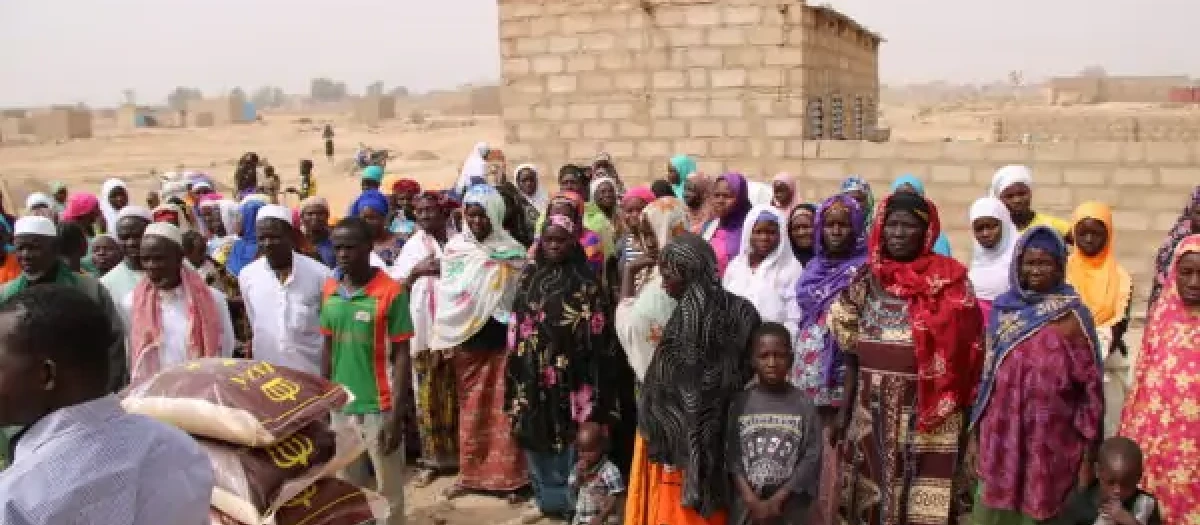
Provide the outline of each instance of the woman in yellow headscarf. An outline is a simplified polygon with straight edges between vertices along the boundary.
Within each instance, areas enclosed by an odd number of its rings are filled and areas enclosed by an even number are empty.
[[[1103,203],[1091,201],[1080,204],[1076,209],[1071,222],[1071,232],[1075,247],[1068,260],[1066,268],[1066,280],[1074,287],[1093,316],[1100,345],[1100,355],[1105,365],[1105,391],[1106,403],[1121,407],[1128,387],[1128,352],[1123,337],[1128,327],[1133,290],[1131,276],[1117,261],[1114,246],[1115,230],[1113,226],[1111,207]],[[1115,434],[1117,421],[1106,421],[1105,436]],[[1121,351],[1119,356],[1112,353],[1114,349]]]

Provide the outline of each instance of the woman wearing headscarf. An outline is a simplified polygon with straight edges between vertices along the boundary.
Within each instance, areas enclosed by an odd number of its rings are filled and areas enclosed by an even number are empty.
[[[614,285],[619,285],[619,277],[622,273],[626,264],[641,257],[644,251],[641,241],[651,232],[639,232],[643,223],[642,212],[648,205],[657,199],[647,186],[637,186],[627,191],[620,201],[620,213],[616,220],[620,223],[621,234],[617,239],[614,259],[616,263],[615,270],[617,279],[612,279]]]
[[[619,300],[614,319],[616,334],[639,385],[643,381],[652,358],[663,335],[663,331],[678,303],[664,290],[662,277],[658,267],[659,255],[664,247],[680,234],[686,232],[686,216],[682,202],[674,197],[664,197],[655,200],[644,209],[640,217],[641,225],[636,231],[643,249],[643,256],[630,262],[622,273]],[[663,465],[649,462],[644,438],[639,434],[635,439],[630,470],[624,523],[630,525],[655,525],[659,522],[648,521],[648,506],[656,501],[659,482],[663,474]]]
[[[192,231],[192,226],[187,216],[178,204],[172,202],[168,202],[160,205],[151,211],[154,222],[167,222],[178,228],[183,232]]]
[[[1078,295],[1062,278],[1068,249],[1060,236],[1050,227],[1038,226],[1027,231],[1018,242],[1009,273],[1010,288],[995,300],[988,324],[987,364],[970,423],[978,435],[979,482],[972,524],[1034,524],[1060,517],[1076,487],[1083,488],[1090,484],[1094,447],[1099,446],[1104,408],[1101,367],[1096,352],[1096,336],[1089,313]]]
[[[625,363],[616,361],[616,342],[608,316],[612,310],[608,292],[589,266],[578,243],[579,224],[567,215],[551,214],[543,227],[532,265],[526,267],[518,284],[508,336],[507,382],[505,387],[506,411],[513,420],[513,432],[526,457],[539,515],[564,516],[573,510],[567,481],[576,465],[575,433],[579,426],[588,422],[611,424],[619,420],[618,381],[614,381],[615,369],[626,367]]]
[[[697,171],[697,165],[694,159],[686,155],[679,154],[673,157],[669,161],[667,167],[667,175],[666,180],[672,185],[676,197],[682,199],[686,181]]]
[[[454,191],[460,195],[464,195],[468,188],[478,182],[482,182],[486,183],[486,178],[488,170],[486,158],[490,149],[486,142],[477,142],[468,154],[462,165],[460,176],[454,186]]]
[[[717,261],[718,276],[723,276],[727,266],[740,252],[742,241],[742,231],[745,220],[752,206],[747,193],[746,179],[739,173],[728,173],[717,178],[713,185],[709,198],[712,203],[713,217],[717,220],[709,222],[701,236],[712,245]]]
[[[925,188],[920,179],[910,174],[905,174],[896,179],[892,184],[890,190],[892,193],[901,192],[909,192],[914,193],[922,197],[926,197],[925,192]],[[933,251],[935,253],[949,257],[953,256],[950,242],[943,231],[938,237],[934,245]]]
[[[1123,339],[1130,322],[1133,291],[1132,279],[1128,271],[1117,261],[1115,247],[1115,230],[1112,219],[1112,212],[1108,205],[1093,200],[1078,205],[1072,219],[1072,237],[1075,245],[1066,263],[1066,280],[1077,292],[1092,315],[1099,340],[1098,353],[1104,361],[1106,402],[1120,407],[1128,390],[1128,349]],[[1106,421],[1104,436],[1112,436],[1116,430],[1117,421]]]
[[[804,268],[792,255],[789,237],[785,227],[784,212],[772,206],[757,206],[747,214],[742,228],[739,254],[729,264],[721,281],[725,289],[750,301],[755,307],[762,321],[786,324],[794,332],[794,326],[789,322],[788,314],[795,299],[796,290],[795,284]]]
[[[362,192],[352,204],[349,211],[351,215],[362,218],[371,230],[374,244],[374,253],[389,267],[393,264],[403,247],[404,240],[386,228],[386,219],[390,208],[387,197],[377,190],[367,190]]]
[[[105,231],[111,232],[115,231],[116,225],[117,215],[121,209],[128,205],[129,201],[128,190],[126,184],[123,180],[115,178],[109,178],[102,185],[99,197],[99,205],[102,212],[106,227]]]
[[[865,179],[857,175],[849,175],[842,183],[840,187],[840,192],[848,195],[857,201],[864,214],[865,220],[869,231],[874,220],[875,204],[875,198],[870,185]]]
[[[75,193],[68,198],[67,205],[61,216],[62,221],[75,223],[83,229],[86,236],[90,239],[97,233],[96,223],[101,216],[99,201],[95,195],[88,193]]]
[[[240,207],[239,212],[241,223],[239,238],[235,241],[228,244],[229,248],[227,256],[214,258],[217,262],[223,264],[228,272],[236,277],[240,274],[241,270],[255,260],[258,255],[257,232],[256,224],[258,211],[267,204],[261,199],[246,198]]]
[[[210,257],[215,257],[218,252],[225,251],[227,246],[238,240],[240,225],[240,207],[237,202],[229,199],[222,199],[217,202],[216,212],[219,218],[220,226],[210,237],[207,243],[207,250]]]
[[[694,173],[685,183],[682,200],[685,205],[689,231],[696,234],[702,234],[709,220],[713,218],[710,195],[713,181],[712,177],[702,173]]]
[[[1173,256],[1174,249],[1185,237],[1196,234],[1200,234],[1200,185],[1197,185],[1190,196],[1174,226],[1168,233],[1166,238],[1156,254],[1155,265],[1155,275],[1148,305],[1151,311],[1167,280],[1167,275]]]
[[[1195,440],[1200,434],[1200,416],[1197,411],[1197,401],[1200,397],[1200,235],[1193,234],[1182,239],[1174,249],[1170,268],[1161,295],[1148,315],[1146,330],[1132,388],[1121,416],[1120,435],[1131,438],[1140,444],[1145,456],[1142,488],[1153,493],[1162,506],[1164,523],[1194,523],[1200,515],[1200,491],[1196,490],[1196,473],[1200,472],[1200,456],[1196,455]]]
[[[813,238],[812,256],[794,285],[795,300],[789,312],[795,331],[793,368],[789,378],[794,385],[812,399],[821,416],[826,437],[830,436],[836,424],[845,418],[837,413],[843,406],[845,375],[845,357],[829,328],[828,307],[849,285],[866,261],[867,251],[865,216],[856,201],[844,193],[827,198],[817,209],[809,237]],[[839,504],[841,459],[837,449],[826,438],[822,458],[822,472],[819,493],[812,507],[811,523],[832,523]]]
[[[807,203],[799,203],[792,207],[788,215],[787,230],[794,258],[802,265],[806,265],[814,256],[817,235],[814,235],[815,217],[817,209],[815,205]]]
[[[547,211],[548,214],[560,214],[572,218],[577,224],[581,221],[586,225],[578,233],[578,242],[582,249],[586,260],[596,275],[603,279],[605,272],[605,255],[603,249],[601,236],[586,226],[587,222],[583,215],[587,205],[579,194],[569,191],[560,191],[551,198]],[[535,241],[528,251],[530,259],[536,254],[537,241]],[[544,227],[543,221],[538,227]]]
[[[419,464],[422,468],[416,478],[417,486],[427,486],[440,474],[455,469],[458,464],[458,419],[453,356],[452,350],[431,350],[430,343],[435,327],[435,315],[438,309],[436,291],[439,284],[444,247],[456,232],[449,224],[449,212],[456,206],[439,193],[427,191],[418,195],[413,201],[419,229],[405,244],[392,269],[392,277],[408,284],[414,334],[410,346],[420,452]]]
[[[513,176],[522,201],[522,209],[526,215],[527,221],[531,224],[535,224],[546,209],[549,203],[549,193],[540,180],[540,173],[534,164],[520,164],[516,169]]]
[[[983,321],[967,277],[967,269],[956,260],[933,253],[932,247],[941,229],[936,206],[916,194],[900,193],[885,198],[869,235],[867,263],[829,308],[831,329],[844,353],[847,368],[843,414],[849,417],[835,434],[836,441],[845,440],[843,520],[871,525],[897,522],[943,524],[957,523],[958,495],[966,491],[959,472],[968,409],[973,401],[983,364]],[[938,498],[925,491],[938,487]]]
[[[1003,202],[993,197],[983,197],[974,202],[969,211],[974,244],[973,253],[970,265],[969,276],[985,320],[989,315],[994,300],[1009,289],[1009,269],[1013,258],[1019,235]]]
[[[1054,229],[1064,236],[1069,235],[1071,224],[1060,218],[1034,211],[1032,207],[1032,170],[1025,165],[1008,165],[999,169],[994,173],[990,189],[990,195],[1001,200],[1009,210],[1011,217],[1019,232],[1023,232],[1034,226],[1045,225]]]
[[[66,202],[69,196],[68,188],[66,184],[60,181],[55,181],[50,184],[50,194],[54,201],[54,205],[55,211],[60,213],[65,210]]]
[[[717,270],[717,258],[712,248],[702,237],[683,232],[663,248],[659,268],[665,290],[679,302],[663,331],[663,337],[651,360],[639,393],[638,424],[652,469],[658,469],[660,476],[649,489],[656,497],[646,505],[646,519],[649,524],[723,524],[730,499],[723,432],[732,396],[743,388],[752,375],[749,356],[750,336],[762,322],[752,304],[722,288]]]
[[[453,351],[459,419],[459,479],[445,495],[452,498],[470,491],[487,491],[514,494],[528,483],[526,468],[513,434],[510,419],[504,411],[507,329],[520,272],[525,260],[525,249],[500,227],[505,213],[503,198],[490,185],[474,185],[464,197],[464,231],[450,239],[444,248],[440,266],[441,279],[435,293],[436,309],[430,349],[436,351]]]
[[[773,176],[771,186],[773,193],[771,201],[771,205],[786,212],[791,210],[794,205],[798,203],[797,190],[797,185],[794,176],[786,172],[781,172]]]
[[[386,220],[388,230],[403,240],[407,240],[416,232],[417,226],[413,210],[413,199],[422,192],[420,184],[414,180],[406,178],[399,178],[387,187],[391,188],[390,203],[390,210]]]
[[[613,224],[616,236],[620,236],[623,232],[623,226],[619,220],[620,197],[616,180],[607,176],[597,176],[592,179],[589,186],[589,201],[609,222]]]

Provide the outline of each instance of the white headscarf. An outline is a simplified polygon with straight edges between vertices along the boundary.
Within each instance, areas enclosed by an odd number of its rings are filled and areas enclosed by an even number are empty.
[[[774,197],[774,191],[771,185],[756,181],[751,181],[747,176],[747,190],[749,199],[754,206],[763,206],[771,204]]]
[[[117,215],[120,210],[115,208],[110,204],[109,199],[112,192],[119,188],[128,190],[125,182],[116,178],[109,178],[102,185],[99,197],[99,205],[103,215],[107,230],[114,230],[117,219]]]
[[[1017,183],[1022,183],[1031,187],[1033,182],[1032,171],[1027,166],[1021,165],[1008,165],[999,169],[994,173],[990,189],[990,196],[999,198],[1000,194],[1007,188]]]
[[[455,185],[455,190],[460,194],[464,193],[469,186],[472,178],[477,177],[486,179],[487,171],[487,167],[485,156],[490,148],[486,142],[477,142],[465,159],[460,173],[460,177]]]
[[[477,185],[470,188],[463,199],[464,209],[472,204],[484,207],[493,229],[487,239],[476,239],[469,227],[448,241],[441,262],[441,280],[436,292],[435,328],[429,346],[434,350],[454,348],[472,337],[492,318],[503,323],[508,322],[526,250],[501,226],[506,209],[503,198],[491,185]]]
[[[607,176],[594,178],[590,183],[589,190],[589,201],[595,204],[598,191],[601,185],[607,183],[612,185],[615,192],[619,193],[620,186],[619,185],[615,178]],[[618,194],[618,201],[620,197]]]
[[[725,289],[744,298],[754,304],[763,321],[786,322],[788,318],[788,304],[795,298],[795,284],[804,268],[792,254],[787,226],[787,215],[774,206],[760,205],[751,209],[743,223],[740,254],[729,263],[722,280]],[[780,241],[776,248],[761,261],[757,268],[751,268],[749,260],[751,238],[755,225],[763,219],[772,220],[778,225]]]
[[[535,165],[531,164],[520,164],[513,172],[513,183],[518,187],[518,193],[534,207],[542,213],[546,211],[549,201],[549,195],[544,185],[540,179],[540,173]],[[523,170],[531,170],[534,174],[537,185],[534,195],[527,195],[521,189],[516,176]]]
[[[1008,290],[1011,261],[1014,254],[1019,234],[1004,203],[995,197],[984,197],[975,201],[970,208],[969,217],[972,225],[976,219],[984,217],[995,218],[1001,222],[1002,236],[997,245],[991,249],[984,248],[977,240],[973,240],[973,253],[969,271],[969,277],[978,298],[991,301]]]
[[[221,222],[225,231],[225,237],[234,237],[238,234],[237,229],[240,225],[240,207],[238,202],[228,199],[222,199],[217,202],[218,209],[220,216]]]
[[[52,198],[44,193],[38,192],[30,193],[25,202],[25,208],[26,212],[33,212],[35,207],[44,206],[50,208],[52,212],[54,208],[54,202]]]
[[[638,381],[643,380],[661,337],[664,328],[678,303],[663,290],[661,275],[656,267],[651,267],[649,277],[636,291],[634,296],[622,299],[615,310],[614,321],[615,332]],[[650,225],[660,250],[679,234],[686,231],[686,213],[682,201],[673,197],[662,197],[647,205],[642,212],[642,216]]]

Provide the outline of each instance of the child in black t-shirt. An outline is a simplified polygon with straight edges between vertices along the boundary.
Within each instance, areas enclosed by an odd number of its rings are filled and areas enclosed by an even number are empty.
[[[1097,479],[1087,488],[1073,496],[1066,511],[1067,523],[1074,525],[1162,525],[1157,499],[1137,487],[1142,474],[1143,456],[1138,444],[1126,437],[1114,437],[1107,440],[1101,445],[1095,467]]]

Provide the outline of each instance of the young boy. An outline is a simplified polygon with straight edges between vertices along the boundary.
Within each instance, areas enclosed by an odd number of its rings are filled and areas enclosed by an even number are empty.
[[[822,438],[821,422],[813,402],[787,380],[793,361],[790,335],[786,327],[778,323],[768,322],[761,325],[751,340],[756,381],[735,397],[731,405],[726,438],[729,470],[734,481],[736,494],[730,509],[730,525],[799,525],[807,523],[808,508],[817,495],[821,462]]]
[[[1068,518],[1065,522],[1074,525],[1161,525],[1162,521],[1157,502],[1153,496],[1139,489],[1138,484],[1143,472],[1143,455],[1138,445],[1130,439],[1120,436],[1107,439],[1100,447],[1095,467],[1097,479],[1086,489],[1074,495],[1066,512]]]
[[[575,511],[570,525],[603,525],[609,522],[610,518],[615,518],[614,513],[619,496],[626,490],[619,469],[605,456],[606,440],[600,427],[596,424],[584,423],[577,432],[575,446],[579,459],[567,482],[575,500]]]

